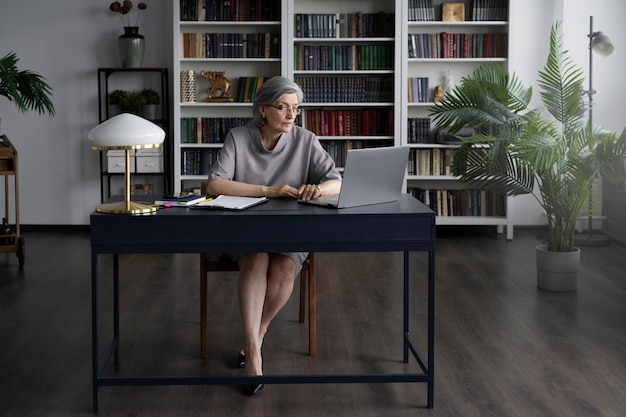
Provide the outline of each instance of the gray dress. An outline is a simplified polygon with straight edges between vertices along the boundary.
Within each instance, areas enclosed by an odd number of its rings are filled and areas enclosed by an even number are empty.
[[[282,134],[274,149],[270,150],[265,149],[262,144],[260,130],[256,122],[252,121],[248,125],[231,129],[227,135],[224,144],[219,153],[217,161],[213,165],[209,175],[209,181],[221,179],[260,185],[281,185],[286,184],[295,188],[303,184],[316,184],[333,179],[341,180],[341,175],[337,170],[333,160],[321,145],[316,135],[308,130],[295,125],[290,132]],[[297,265],[296,273],[298,273],[301,265],[308,253],[304,252],[283,253],[292,258]],[[237,263],[241,262],[245,254],[229,254]]]

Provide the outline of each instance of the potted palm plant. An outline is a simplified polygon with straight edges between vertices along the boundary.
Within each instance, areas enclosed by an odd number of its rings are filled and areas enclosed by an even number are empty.
[[[508,76],[498,64],[485,64],[466,77],[434,107],[431,113],[437,126],[449,129],[452,134],[467,126],[474,126],[476,134],[469,137],[459,137],[461,144],[454,154],[453,171],[464,182],[509,196],[529,194],[535,197],[545,212],[548,225],[548,243],[537,247],[538,286],[543,289],[566,291],[576,289],[579,253],[574,241],[577,218],[588,214],[588,203],[593,180],[600,174],[606,179],[619,181],[626,179],[626,130],[619,136],[587,124],[583,85],[583,71],[576,66],[563,48],[559,21],[552,26],[550,34],[550,48],[545,67],[537,74],[543,108],[530,109],[529,104],[532,97],[532,88],[525,88],[514,75]],[[544,255],[569,256],[574,258],[574,267],[566,266],[564,271],[556,271],[554,267],[545,265]]]
[[[54,106],[51,100],[51,88],[42,76],[34,72],[27,70],[20,70],[17,65],[19,60],[14,52],[11,52],[0,59],[0,95],[15,103],[19,111],[24,112],[31,110],[37,111],[40,115],[47,112],[50,116],[54,116],[55,111]]]

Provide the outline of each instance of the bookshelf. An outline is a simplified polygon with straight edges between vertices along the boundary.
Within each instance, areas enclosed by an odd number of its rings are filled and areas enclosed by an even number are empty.
[[[433,90],[450,76],[452,84],[482,63],[496,62],[508,69],[508,0],[480,0],[460,2],[465,10],[444,10],[443,0],[367,0],[356,3],[331,0],[262,0],[219,0],[208,2],[193,0],[175,0],[174,5],[174,191],[197,189],[207,175],[211,162],[216,157],[224,136],[231,126],[247,122],[251,114],[252,90],[266,77],[281,75],[294,79],[304,90],[303,113],[296,122],[316,133],[339,167],[343,166],[347,150],[351,148],[407,145],[412,148],[411,161],[407,175],[407,191],[428,196],[436,201],[446,200],[449,207],[436,218],[439,225],[494,225],[511,240],[513,231],[508,200],[468,189],[445,170],[455,147],[454,143],[437,142],[435,129],[430,123],[428,114],[433,105]],[[207,82],[198,75],[203,71],[223,72],[231,83],[232,102],[206,101]],[[259,44],[261,39],[273,39],[261,55],[247,50],[243,45]],[[217,8],[211,12],[196,12],[202,3]],[[188,84],[195,81],[195,97],[187,98]],[[459,21],[441,21],[444,12],[454,18],[465,17]],[[415,164],[420,159],[429,161],[429,170]],[[264,12],[255,6],[260,3],[270,8]],[[472,207],[472,201],[477,201],[482,205]],[[470,207],[461,209],[460,201]],[[229,12],[221,6],[230,4]],[[243,15],[242,10],[255,12]],[[443,43],[450,46],[436,48]],[[432,45],[438,53],[428,49]]]
[[[400,87],[398,41],[400,33],[398,18],[402,2],[374,0],[363,1],[358,3],[327,0],[314,1],[296,0],[289,2],[288,14],[294,18],[288,19],[287,54],[283,64],[283,73],[297,82],[303,89],[304,94],[303,113],[300,120],[301,125],[315,132],[341,170],[348,149],[356,148],[400,145],[401,132],[397,120],[396,110],[400,104],[398,92]]]
[[[279,0],[212,1],[184,0],[174,0],[173,97],[174,141],[173,164],[175,192],[199,190],[202,181],[206,181],[211,164],[216,158],[227,131],[233,126],[244,124],[251,120],[254,91],[264,78],[281,74],[281,58],[284,54],[284,48],[286,5]],[[223,100],[221,89],[208,98],[209,88],[214,85],[226,88],[226,79],[230,84],[226,90],[233,100]],[[211,74],[221,74],[221,78],[210,79]]]
[[[462,5],[461,10],[444,10],[443,0],[406,0],[404,4],[401,38],[407,41],[400,46],[402,80],[401,99],[402,104],[398,122],[401,126],[403,144],[411,148],[409,166],[407,172],[407,190],[437,212],[437,225],[494,225],[501,234],[506,226],[507,239],[513,239],[513,232],[510,199],[478,190],[469,189],[455,177],[450,175],[450,165],[456,144],[431,124],[429,111],[434,105],[435,88],[440,85],[444,95],[446,90],[483,63],[496,62],[508,70],[508,34],[509,30],[508,13],[509,0],[483,0],[456,2]],[[444,14],[452,21],[441,21]]]

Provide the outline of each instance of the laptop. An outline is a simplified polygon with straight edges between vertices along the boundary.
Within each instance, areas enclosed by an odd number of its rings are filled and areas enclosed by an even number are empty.
[[[399,200],[401,195],[408,161],[409,147],[383,147],[379,148],[369,148],[348,150],[340,193],[335,195],[328,195],[306,201],[299,201],[303,203],[336,208],[345,208],[375,204]]]

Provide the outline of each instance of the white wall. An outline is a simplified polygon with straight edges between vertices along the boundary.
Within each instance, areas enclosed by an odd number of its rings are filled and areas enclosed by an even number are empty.
[[[594,15],[594,31],[600,30],[610,37],[615,47],[615,51],[610,57],[604,58],[594,57],[594,72],[593,87],[597,92],[594,98],[594,123],[621,134],[625,126],[624,108],[626,103],[626,84],[621,80],[622,66],[625,61],[626,47],[622,40],[626,38],[626,27],[623,23],[623,17],[626,12],[626,2],[615,0],[595,0],[591,2],[584,0],[511,0],[510,31],[511,54],[509,67],[517,74],[524,84],[533,86],[533,106],[540,106],[538,87],[536,83],[537,73],[544,65],[548,50],[550,26],[557,20],[562,20],[564,48],[569,51],[570,55],[588,76],[588,46],[589,16]],[[513,221],[515,225],[529,225],[544,224],[545,218],[537,202],[531,196],[521,196],[514,199]],[[596,198],[601,201],[601,189],[597,189]]]
[[[100,201],[99,165],[97,152],[90,150],[85,137],[98,122],[97,85],[97,67],[120,67],[117,55],[117,37],[123,33],[120,17],[107,9],[112,1],[90,0],[75,1],[65,0],[34,0],[26,3],[2,1],[0,5],[0,56],[12,51],[18,54],[20,68],[35,71],[44,76],[53,89],[56,117],[40,116],[35,112],[18,113],[14,104],[0,96],[0,132],[8,136],[18,150],[19,164],[20,224],[89,224],[89,215]],[[172,1],[146,0],[148,8],[141,13],[140,32],[147,39],[144,66],[171,67]],[[11,210],[13,206],[13,191],[11,186]],[[2,181],[0,190],[4,196],[4,186]]]
[[[111,1],[32,0],[27,3],[0,1],[0,56],[14,50],[20,59],[20,67],[36,71],[45,76],[53,89],[57,116],[51,119],[32,112],[19,114],[12,103],[0,98],[1,131],[11,139],[19,150],[20,186],[20,220],[22,224],[89,224],[89,215],[100,201],[97,153],[87,146],[86,135],[97,123],[97,68],[119,66],[115,39],[123,32],[119,17],[107,9]],[[624,81],[618,75],[624,62],[626,47],[620,40],[626,39],[624,21],[626,3],[619,0],[511,0],[511,66],[526,85],[535,85],[537,72],[545,62],[550,26],[557,19],[564,19],[564,44],[586,71],[587,64],[587,36],[589,15],[595,15],[595,27],[611,37],[616,50],[610,58],[594,60],[594,86],[597,91],[594,118],[596,123],[620,132],[624,127],[623,110],[626,98]],[[172,5],[178,1],[158,0],[144,0],[149,7],[142,16],[140,33],[146,37],[147,48],[143,66],[171,67],[172,33]],[[539,205],[529,197],[525,196],[515,200],[514,221],[516,225],[541,224],[543,220]]]

